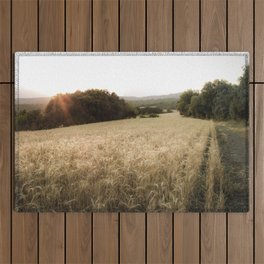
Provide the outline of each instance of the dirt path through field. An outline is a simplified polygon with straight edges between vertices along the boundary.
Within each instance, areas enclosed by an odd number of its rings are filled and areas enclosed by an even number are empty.
[[[220,122],[215,124],[219,146],[220,147],[221,159],[224,167],[225,173],[224,185],[225,199],[225,207],[227,211],[247,211],[248,209],[248,141],[247,132],[243,124],[232,122]]]

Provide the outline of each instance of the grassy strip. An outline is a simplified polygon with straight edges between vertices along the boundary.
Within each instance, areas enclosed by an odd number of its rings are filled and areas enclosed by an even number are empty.
[[[247,129],[244,123],[234,122],[217,122],[216,125],[216,131],[222,162],[224,166],[224,178],[223,189],[225,196],[225,210],[235,212],[248,211],[249,203],[249,184],[248,175],[249,171],[248,156],[248,140]]]
[[[224,194],[223,190],[224,172],[223,166],[221,160],[219,148],[216,133],[215,128],[212,124],[211,129],[211,137],[210,142],[211,140],[210,146],[208,152],[208,159],[206,171],[206,188],[205,211],[224,211]]]

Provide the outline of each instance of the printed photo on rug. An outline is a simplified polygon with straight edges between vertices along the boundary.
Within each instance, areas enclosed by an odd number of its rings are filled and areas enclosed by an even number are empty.
[[[251,121],[249,107],[249,62],[248,53],[235,52],[231,53],[205,53],[149,52],[131,53],[99,52],[95,53],[33,52],[17,52],[15,56],[15,90],[13,116],[14,208],[19,212],[160,212],[247,212],[249,208],[249,134]]]

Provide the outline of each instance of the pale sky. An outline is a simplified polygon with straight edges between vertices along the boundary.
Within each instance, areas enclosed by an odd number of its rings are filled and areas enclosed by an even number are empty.
[[[88,53],[82,56],[72,53],[71,56],[66,56],[62,53],[52,56],[47,52],[45,57],[42,53],[34,53],[30,54],[18,53],[16,57],[16,80],[19,85],[18,89],[20,98],[27,98],[47,96],[52,96],[58,93],[70,93],[79,90],[83,91],[91,88],[106,89],[111,92],[114,92],[120,96],[138,96],[163,95],[181,92],[188,89],[201,90],[205,83],[217,79],[223,79],[233,83],[237,83],[238,79],[242,74],[242,69],[246,62],[246,57],[247,53],[238,53],[231,55],[202,55],[202,53],[196,53],[196,55],[171,53],[164,56],[144,53],[132,56],[124,53],[118,56],[109,53],[105,56]]]

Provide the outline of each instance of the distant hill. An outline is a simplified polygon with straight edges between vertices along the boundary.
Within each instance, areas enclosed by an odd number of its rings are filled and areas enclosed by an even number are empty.
[[[163,109],[175,109],[177,101],[182,93],[176,93],[174,94],[160,95],[156,95],[140,97],[133,96],[127,97],[121,97],[134,107],[147,106],[155,106],[159,107]],[[27,111],[40,109],[40,110],[44,111],[51,97],[38,97],[34,98],[19,98],[19,100],[16,99],[15,105],[16,104],[17,106],[19,102],[19,110],[27,110]]]
[[[51,97],[37,97],[35,98],[19,98],[19,99],[18,101],[16,97],[16,104],[17,104],[19,100],[19,104],[46,104],[49,102],[50,98]]]
[[[19,111],[25,110],[27,111],[38,110],[44,111],[50,99],[50,97],[40,97],[36,98],[19,98],[19,100],[16,99],[15,101],[15,105],[19,107]],[[18,104],[19,102],[19,106]]]
[[[175,93],[175,94],[159,95],[148,96],[140,97],[128,96],[127,98],[126,96],[122,97],[124,99],[128,101],[137,101],[144,100],[142,101],[150,100],[167,99],[171,98],[176,99],[178,99],[180,97],[181,93]]]
[[[176,104],[181,94],[182,93],[175,93],[177,94],[160,95],[156,96],[136,97],[123,97],[128,103],[135,107],[145,107],[154,106],[158,107],[162,109],[174,109],[176,108]]]

